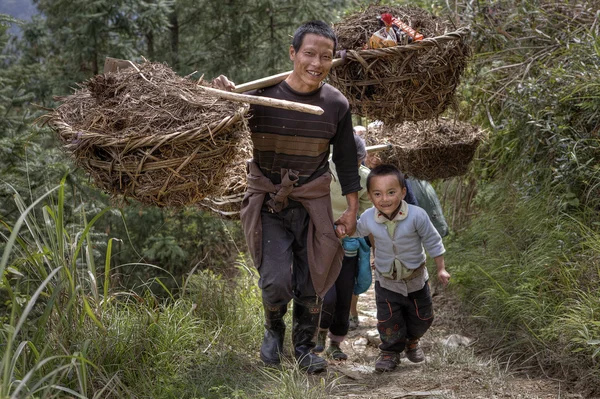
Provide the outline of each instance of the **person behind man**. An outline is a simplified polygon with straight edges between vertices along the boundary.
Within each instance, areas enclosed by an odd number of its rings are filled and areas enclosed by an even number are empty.
[[[400,353],[405,352],[407,359],[413,362],[421,362],[425,360],[425,355],[419,345],[419,340],[431,325],[434,316],[427,271],[425,250],[433,257],[437,268],[437,278],[444,286],[448,284],[451,275],[446,271],[443,255],[445,251],[441,238],[425,211],[420,207],[408,204],[404,200],[406,193],[405,178],[395,166],[383,164],[372,169],[367,179],[367,188],[373,207],[364,212],[358,222],[354,236],[366,236],[372,233],[376,247],[375,258],[375,288],[378,324],[377,325],[381,340],[380,355],[375,364],[375,370],[381,372],[394,370],[400,362]],[[336,227],[339,236],[345,234],[345,227],[341,225]]]
[[[265,332],[260,351],[260,359],[267,365],[278,366],[281,358],[286,327],[283,319],[289,302],[293,299],[293,317],[292,338],[295,356],[300,366],[311,373],[326,370],[327,362],[311,351],[314,346],[322,304],[322,298],[335,281],[341,268],[343,250],[335,234],[330,198],[329,149],[333,145],[333,159],[348,207],[336,222],[352,232],[355,231],[360,185],[350,109],[347,99],[336,89],[323,82],[330,70],[338,41],[331,27],[321,21],[311,21],[300,26],[295,33],[288,53],[294,66],[290,75],[282,82],[270,87],[246,93],[320,106],[325,112],[320,116],[256,105],[251,106],[249,123],[253,145],[253,160],[248,163],[248,189],[243,201],[240,215],[249,250],[258,269],[265,316]],[[232,90],[235,85],[222,75],[214,80],[215,87]]]
[[[353,238],[347,237],[343,239],[344,256],[340,273],[335,283],[325,295],[322,308],[319,332],[317,336],[317,343],[312,352],[319,353],[324,351],[327,337],[329,334],[330,344],[326,351],[327,355],[335,360],[347,360],[347,355],[341,350],[340,345],[349,331],[349,319],[351,299],[358,285],[361,291],[366,291],[371,283],[370,248],[363,238]],[[357,155],[362,188],[359,192],[359,215],[372,205],[366,189],[366,179],[369,173],[369,169],[361,164],[368,157],[364,140],[355,133],[354,138],[357,150]],[[330,165],[330,170],[332,177],[331,186],[331,200],[334,218],[340,216],[346,208],[346,201],[342,193],[342,188],[334,165]]]

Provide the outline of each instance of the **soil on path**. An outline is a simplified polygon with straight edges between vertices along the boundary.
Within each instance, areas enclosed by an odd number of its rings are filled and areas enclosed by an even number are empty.
[[[432,286],[435,315],[434,324],[420,341],[427,357],[425,363],[413,364],[403,357],[398,369],[389,373],[377,373],[374,369],[374,364],[379,351],[377,347],[378,341],[375,301],[373,287],[359,299],[359,328],[350,332],[341,349],[350,357],[347,361],[330,361],[329,376],[338,377],[330,398],[372,398],[383,399],[416,398],[536,398],[544,399],[559,398],[581,398],[581,396],[570,394],[564,391],[558,382],[546,379],[530,378],[526,375],[516,374],[500,367],[497,362],[476,354],[474,348],[478,339],[461,330],[463,316],[458,312],[459,307],[451,293]]]

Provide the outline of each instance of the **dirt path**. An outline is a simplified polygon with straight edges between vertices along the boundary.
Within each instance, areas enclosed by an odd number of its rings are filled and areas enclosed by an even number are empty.
[[[531,379],[521,375],[515,375],[501,368],[492,360],[475,355],[472,344],[477,339],[460,330],[460,315],[456,312],[457,306],[453,301],[451,294],[438,290],[434,297],[435,320],[432,327],[420,341],[428,359],[424,363],[414,364],[403,358],[401,364],[394,372],[381,374],[374,371],[374,363],[378,353],[377,345],[376,312],[373,287],[369,291],[361,296],[358,304],[360,324],[358,328],[350,333],[342,348],[349,356],[349,360],[344,362],[330,361],[330,371],[339,377],[331,398],[375,398],[379,399],[422,398],[536,398],[544,399],[557,398],[581,398],[581,396],[565,393],[556,381],[537,379]]]

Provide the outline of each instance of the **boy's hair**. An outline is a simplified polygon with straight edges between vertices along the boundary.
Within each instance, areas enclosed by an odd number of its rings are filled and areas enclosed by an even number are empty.
[[[305,23],[298,27],[293,36],[292,45],[295,51],[298,52],[303,42],[305,34],[315,34],[332,40],[334,44],[333,53],[335,54],[337,46],[337,39],[335,34],[333,30],[329,25],[322,21],[318,20],[314,20]]]
[[[370,191],[371,187],[370,188],[371,179],[376,176],[380,176],[393,175],[397,177],[399,183],[401,188],[406,188],[406,183],[404,175],[396,166],[389,164],[382,164],[373,168],[370,172],[367,178],[367,191],[371,192]]]

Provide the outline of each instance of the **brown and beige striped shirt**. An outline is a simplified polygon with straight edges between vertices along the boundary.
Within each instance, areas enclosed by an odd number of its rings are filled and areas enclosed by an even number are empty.
[[[299,185],[309,182],[327,172],[330,145],[333,145],[333,158],[342,188],[343,195],[361,190],[355,142],[353,136],[351,113],[348,102],[338,90],[327,83],[311,93],[299,93],[294,90],[284,81],[276,85],[263,89],[253,91],[248,94],[268,97],[304,103],[321,107],[325,112],[321,115],[316,115],[256,105],[250,108],[250,127],[252,134],[254,161],[259,165],[261,172],[275,184],[281,183],[282,170],[291,169],[299,172]]]

